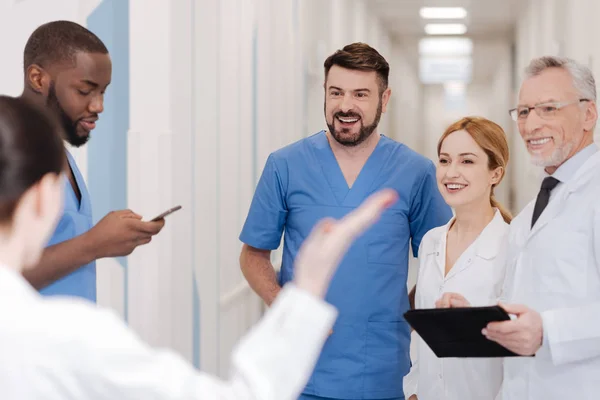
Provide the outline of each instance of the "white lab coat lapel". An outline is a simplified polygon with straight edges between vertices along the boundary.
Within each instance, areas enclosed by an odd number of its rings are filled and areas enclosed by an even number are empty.
[[[565,190],[561,191],[559,195],[550,202],[539,217],[536,223],[530,231],[528,237],[528,241],[538,232],[550,221],[563,209],[563,205],[566,199],[570,193],[568,186]],[[529,224],[531,223],[531,216],[528,220]]]
[[[586,182],[591,178],[593,173],[597,173],[597,170],[600,166],[600,151],[588,159],[571,180],[567,184],[566,188],[560,192],[559,196],[553,199],[542,213],[533,228],[531,229],[527,238],[528,242],[535,235],[564,208],[564,204],[569,195],[585,185]],[[531,217],[529,217],[527,222],[531,223]],[[531,209],[531,216],[533,213],[533,206]]]
[[[436,240],[433,247],[433,254],[437,267],[440,272],[442,279],[445,275],[446,253],[446,249],[447,233],[449,228],[454,221],[454,217],[445,225],[441,234]]]

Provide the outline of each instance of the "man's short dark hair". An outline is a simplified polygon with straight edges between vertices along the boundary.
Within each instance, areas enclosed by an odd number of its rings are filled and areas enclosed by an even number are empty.
[[[24,70],[26,71],[31,65],[36,64],[44,68],[57,63],[66,62],[74,62],[74,58],[75,54],[80,52],[91,53],[98,53],[107,54],[108,50],[101,40],[93,33],[79,24],[69,21],[53,21],[40,26],[31,34],[26,44],[24,52]]]
[[[354,43],[345,46],[343,49],[337,51],[326,59],[324,64],[325,72],[325,79],[327,79],[328,74],[332,66],[336,65],[343,68],[362,71],[375,71],[379,80],[380,95],[388,86],[388,79],[390,67],[388,63],[382,55],[376,50],[367,44],[363,43]]]

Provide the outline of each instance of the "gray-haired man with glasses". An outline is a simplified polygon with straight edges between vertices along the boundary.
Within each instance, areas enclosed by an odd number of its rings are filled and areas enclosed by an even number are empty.
[[[597,118],[595,81],[590,69],[572,60],[555,57],[542,57],[532,61],[526,70],[526,76],[520,88],[518,106],[510,112],[535,164],[544,168],[545,176],[538,195],[512,222],[509,240],[509,261],[504,297],[506,310],[517,316],[516,320],[492,324],[483,332],[489,338],[517,353],[536,357],[505,359],[503,399],[595,399],[600,391],[600,264],[600,153],[593,141],[593,132]]]
[[[520,89],[518,106],[509,112],[517,124],[533,163],[544,168],[545,176],[538,195],[511,223],[507,258],[507,272],[501,304],[507,312],[516,316],[513,320],[489,324],[482,332],[486,337],[525,357],[505,358],[502,399],[521,400],[532,399],[597,399],[600,392],[600,271],[600,153],[593,141],[593,132],[597,119],[595,82],[590,69],[572,60],[556,57],[542,57],[532,61],[526,70],[526,75]],[[441,300],[442,306],[463,306],[468,304],[460,294],[446,293]]]

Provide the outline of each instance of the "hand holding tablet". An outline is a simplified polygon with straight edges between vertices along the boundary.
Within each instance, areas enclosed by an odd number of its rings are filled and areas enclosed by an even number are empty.
[[[509,314],[499,306],[490,306],[488,307],[468,307],[410,310],[404,314],[406,320],[439,358],[450,357],[466,358],[493,357],[513,357],[518,355],[485,337],[481,332],[490,322],[511,320]]]

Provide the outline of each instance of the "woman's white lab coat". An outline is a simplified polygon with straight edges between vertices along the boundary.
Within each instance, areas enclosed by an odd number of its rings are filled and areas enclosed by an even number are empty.
[[[500,213],[497,209],[494,218],[457,260],[449,272],[445,277],[446,243],[447,232],[453,221],[444,226],[433,229],[425,235],[420,246],[419,268],[415,301],[415,309],[435,308],[435,302],[446,292],[460,293],[474,306],[495,305],[501,293],[505,274],[506,246],[509,226],[503,219]],[[420,400],[494,400],[500,389],[502,381],[502,358],[478,359],[437,358],[428,346],[414,331],[412,336],[416,341],[417,355],[410,372],[405,379],[405,394],[407,398],[416,393]]]

